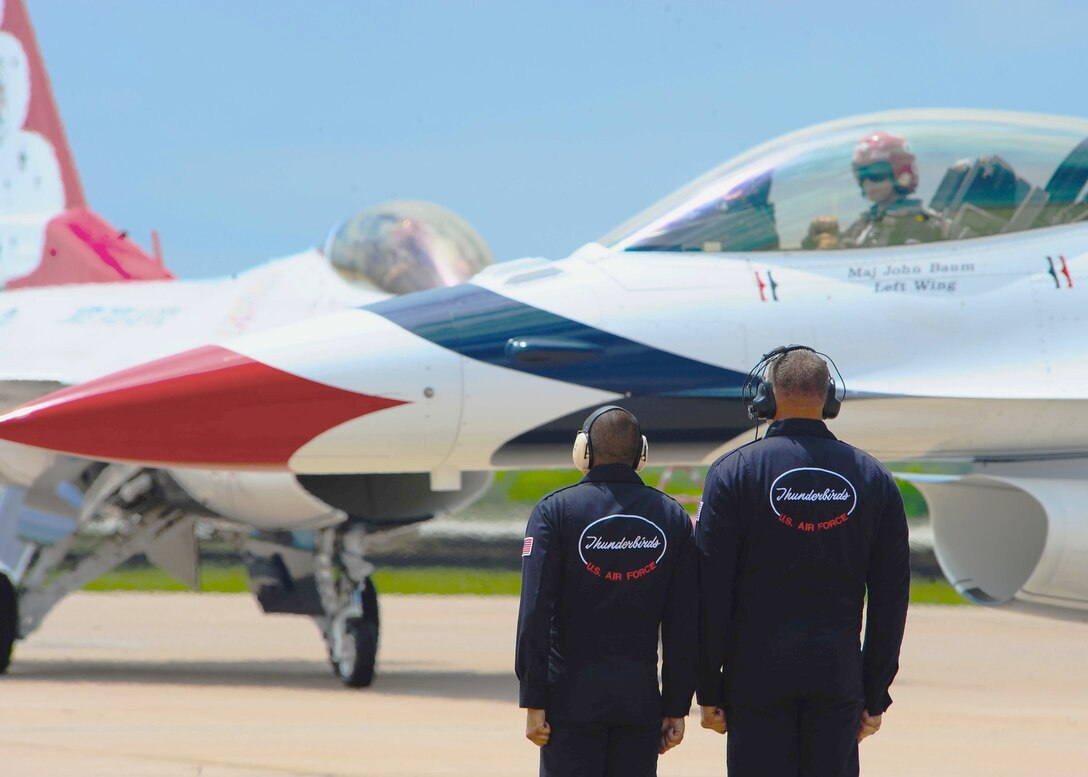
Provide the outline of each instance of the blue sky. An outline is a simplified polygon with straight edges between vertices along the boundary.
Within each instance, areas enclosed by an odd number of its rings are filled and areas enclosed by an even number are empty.
[[[151,228],[160,230],[167,262],[182,278],[226,274],[321,243],[332,224],[364,207],[395,198],[429,199],[452,209],[478,228],[499,260],[534,255],[561,257],[729,157],[776,135],[842,116],[903,107],[974,107],[1088,116],[1083,81],[1088,5],[1076,2],[797,2],[381,2],[247,0],[27,0],[89,201],[94,209],[146,245]]]

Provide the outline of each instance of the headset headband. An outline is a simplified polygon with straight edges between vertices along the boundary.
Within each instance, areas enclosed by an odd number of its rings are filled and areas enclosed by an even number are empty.
[[[622,411],[633,418],[636,422],[636,427],[638,427],[638,422],[631,413],[624,408],[616,405],[608,405],[597,409],[587,418],[582,427],[582,431],[589,435],[592,427],[596,420],[603,415],[614,410],[618,410]]]
[[[764,354],[759,361],[749,372],[742,387],[741,394],[742,400],[751,413],[752,404],[756,397],[759,387],[765,383],[770,385],[765,376],[770,366],[783,356],[793,351],[806,350],[813,352],[830,364],[838,378],[838,384],[832,377],[830,381],[830,399],[835,401],[835,405],[841,405],[846,396],[846,385],[841,373],[832,358],[810,346],[797,344],[790,344],[777,347]],[[837,413],[837,406],[834,414],[827,417],[834,417]]]
[[[592,457],[592,450],[591,431],[594,424],[600,417],[609,412],[616,410],[621,411],[635,421],[636,430],[640,443],[639,450],[630,466],[637,472],[645,465],[647,450],[646,438],[642,433],[638,420],[628,409],[615,405],[609,405],[598,408],[587,418],[576,438],[574,453],[574,459],[577,466],[583,471],[588,470]]]

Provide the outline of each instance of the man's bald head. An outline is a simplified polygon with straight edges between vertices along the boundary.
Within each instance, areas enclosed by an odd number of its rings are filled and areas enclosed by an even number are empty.
[[[776,359],[771,365],[768,371],[768,380],[772,386],[777,403],[781,405],[811,407],[821,411],[826,400],[830,376],[827,364],[819,355],[810,349],[805,348],[789,351]]]
[[[618,409],[609,411],[595,419],[590,432],[590,442],[592,450],[592,466],[615,463],[632,464],[641,453],[642,437],[637,419],[627,410]]]

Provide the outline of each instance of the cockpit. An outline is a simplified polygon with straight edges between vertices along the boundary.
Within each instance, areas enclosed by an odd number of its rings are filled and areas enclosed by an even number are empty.
[[[629,251],[726,252],[839,249],[964,239],[1088,221],[1088,120],[1003,112],[924,110],[870,115],[824,124],[771,141],[724,164],[612,231],[599,241],[610,248]]]

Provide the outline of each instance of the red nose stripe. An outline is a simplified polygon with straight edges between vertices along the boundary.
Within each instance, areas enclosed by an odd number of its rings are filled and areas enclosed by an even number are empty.
[[[220,347],[206,346],[57,391],[0,417],[0,439],[73,454],[88,458],[186,465],[282,468],[297,449],[325,430],[356,417],[399,405],[402,401],[351,392],[304,379]]]

